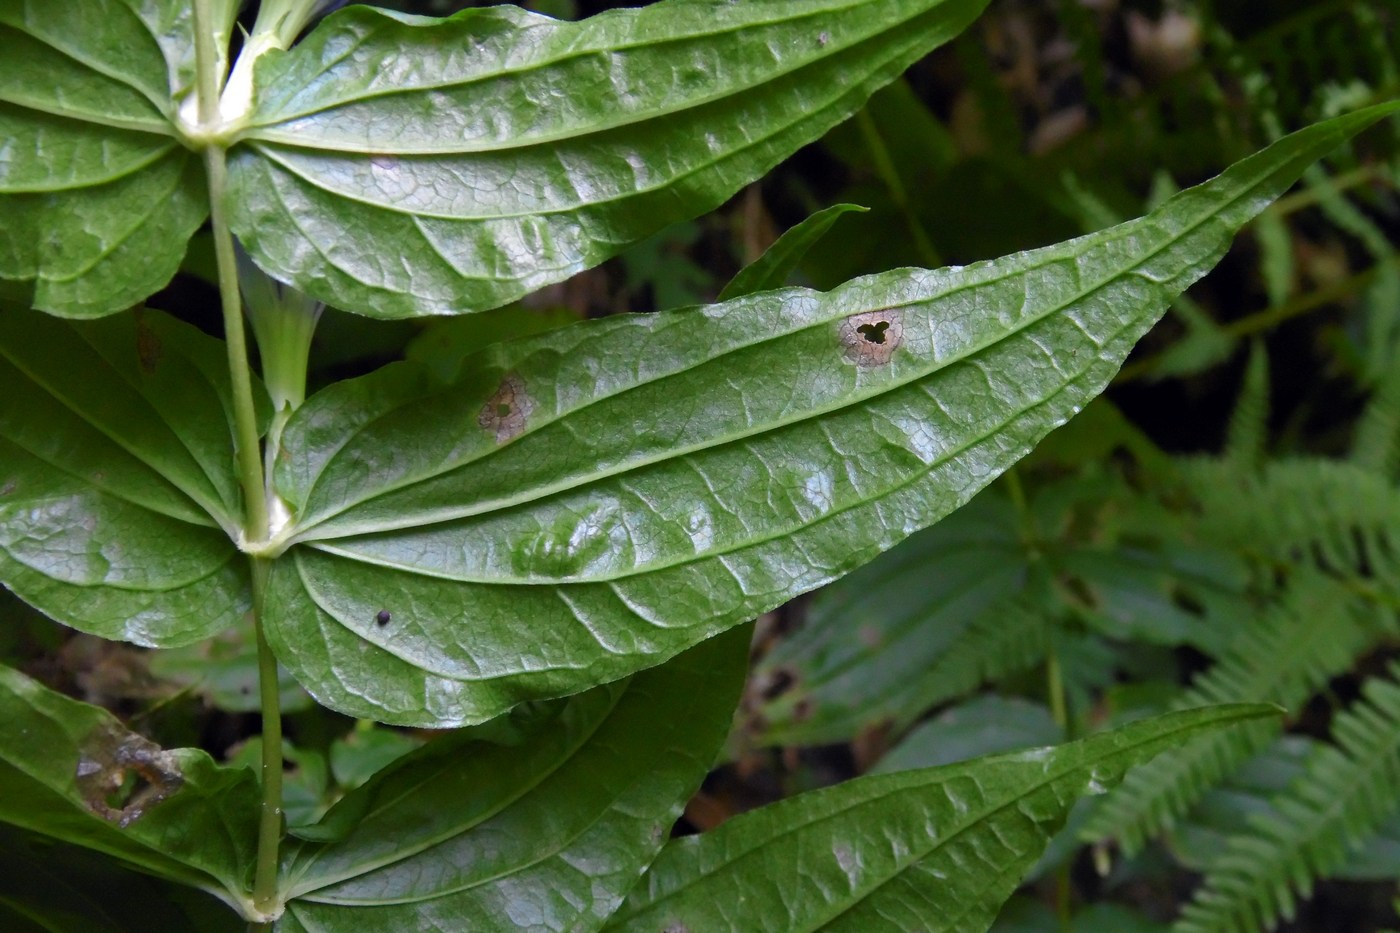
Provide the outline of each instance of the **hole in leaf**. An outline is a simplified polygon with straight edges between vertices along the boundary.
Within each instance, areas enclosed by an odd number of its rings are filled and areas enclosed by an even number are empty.
[[[884,344],[886,340],[886,333],[889,327],[889,321],[880,321],[875,323],[858,325],[857,332],[861,334],[866,341],[875,344]]]
[[[897,308],[886,308],[848,316],[842,321],[839,330],[839,339],[844,358],[862,369],[886,365],[903,341],[902,311]]]

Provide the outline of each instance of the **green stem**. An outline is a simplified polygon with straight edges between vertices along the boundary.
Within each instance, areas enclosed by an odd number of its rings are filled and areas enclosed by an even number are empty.
[[[260,702],[262,716],[261,765],[262,800],[253,894],[254,904],[260,910],[271,912],[277,908],[279,847],[282,835],[283,819],[282,797],[283,759],[279,680],[276,660],[266,640],[262,624],[266,582],[271,566],[268,560],[253,558],[252,571],[255,610],[254,617],[258,661]]]
[[[232,384],[237,467],[244,496],[247,524],[244,533],[249,542],[263,542],[268,534],[268,512],[247,347],[247,342],[238,285],[236,259],[232,236],[225,220],[222,203],[226,180],[225,151],[217,146],[210,146],[204,151],[209,183],[211,225],[215,250],[230,375]]]
[[[215,251],[233,401],[235,458],[244,500],[245,520],[243,544],[265,541],[269,533],[269,515],[247,347],[233,241],[223,208],[227,174],[225,149],[219,144],[207,144],[203,151],[207,175],[211,228]],[[254,907],[269,917],[277,912],[279,850],[282,832],[282,749],[280,703],[276,661],[263,635],[262,616],[269,563],[251,557],[254,621],[258,655],[262,725],[262,800],[253,891]],[[211,0],[193,0],[196,51],[196,76],[201,135],[213,132],[219,123],[219,56],[214,40]]]
[[[207,130],[217,123],[219,112],[219,97],[218,50],[215,44],[211,0],[193,0],[194,32],[196,60],[196,89],[198,97],[198,113],[201,129]]]

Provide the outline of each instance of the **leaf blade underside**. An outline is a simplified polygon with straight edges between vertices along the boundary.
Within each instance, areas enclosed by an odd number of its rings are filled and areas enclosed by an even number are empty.
[[[335,306],[378,317],[459,313],[495,307],[596,264],[659,229],[718,207],[729,195],[855,111],[868,95],[971,22],[986,0],[782,0],[739,4],[710,0],[669,0],[639,9],[611,11],[573,24],[510,7],[468,10],[440,22],[353,7],[330,17],[300,45],[258,64],[259,101],[242,145],[230,154],[231,224],[260,266]]]
[[[782,929],[792,931],[964,931],[986,929],[1064,820],[1075,799],[1115,784],[1127,768],[1163,751],[1183,737],[1278,713],[1269,706],[1235,705],[1170,714],[1071,743],[934,768],[853,779],[838,786],[804,794],[734,818],[709,833],[673,841],[662,851],[607,931]]]
[[[228,379],[219,342],[152,310],[87,322],[61,321],[28,309],[0,311],[0,582],[57,621],[89,633],[150,646],[175,646],[203,639],[237,622],[252,604],[247,564],[233,542],[242,501],[233,469]]]
[[[5,141],[0,173],[0,279],[16,280],[31,291],[29,304],[64,317],[101,317],[130,307],[164,286],[178,269],[186,243],[208,213],[200,158],[181,144],[174,124],[176,103],[190,86],[193,72],[193,41],[187,5],[171,0],[138,5],[114,0],[75,4],[14,0],[0,5],[0,46],[7,64],[0,77],[0,138]]]
[[[464,743],[461,735],[438,739],[338,805],[363,814],[347,835],[327,845],[305,844],[287,858],[284,886],[292,897],[281,930],[362,931],[425,929],[515,930],[523,927],[581,930],[599,929],[667,839],[669,827],[710,768],[728,730],[747,666],[750,627],[741,627],[628,681],[603,686],[569,699],[558,716],[517,747]]]
[[[1137,221],[1066,243],[960,269],[897,271],[854,281],[826,294],[787,289],[704,308],[596,321],[489,348],[465,366],[468,377],[443,390],[410,368],[388,369],[313,397],[289,423],[275,483],[296,516],[269,585],[269,636],[280,657],[320,701],[346,712],[392,722],[447,725],[484,720],[526,699],[572,692],[646,666],[848,571],[954,510],[1098,394],[1172,298],[1219,260],[1236,230],[1342,138],[1394,110],[1382,106],[1296,133]]]

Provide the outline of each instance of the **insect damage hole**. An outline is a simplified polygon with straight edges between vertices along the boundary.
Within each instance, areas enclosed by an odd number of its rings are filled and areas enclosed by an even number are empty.
[[[82,744],[74,776],[75,782],[89,809],[95,814],[124,828],[180,789],[184,779],[176,756],[143,737],[110,724],[102,724]]]
[[[840,328],[839,337],[844,358],[849,362],[863,368],[885,365],[889,362],[895,350],[901,345],[903,337],[902,314],[898,309],[884,309],[853,315],[843,320]]]

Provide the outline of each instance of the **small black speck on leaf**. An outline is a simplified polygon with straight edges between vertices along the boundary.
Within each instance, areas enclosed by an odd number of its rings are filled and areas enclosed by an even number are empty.
[[[383,609],[376,614],[375,619],[376,624],[380,626],[384,626],[389,624],[392,618],[390,611]]]

